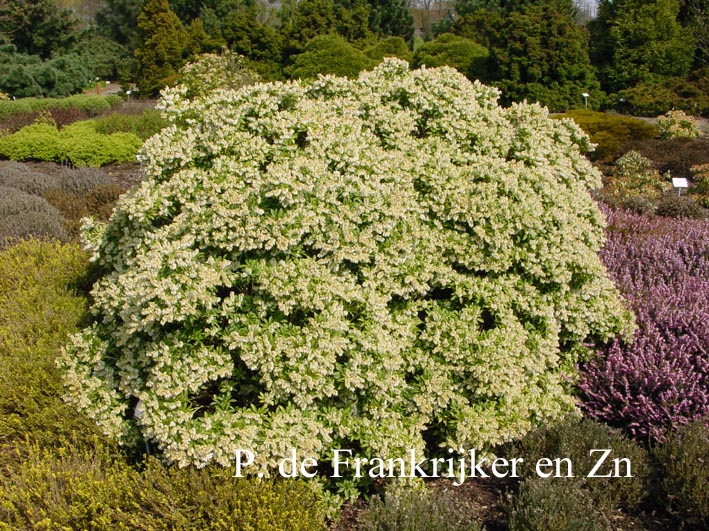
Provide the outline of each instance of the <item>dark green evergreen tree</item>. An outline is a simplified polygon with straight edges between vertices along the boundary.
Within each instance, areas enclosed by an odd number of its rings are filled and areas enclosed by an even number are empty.
[[[344,37],[349,43],[355,43],[360,45],[373,43],[376,39],[375,35],[370,29],[369,21],[370,19],[370,5],[364,0],[338,0],[335,4],[335,13],[337,21],[336,27],[337,33]]]
[[[401,37],[407,42],[412,39],[414,31],[414,23],[408,0],[369,0],[370,8],[370,15],[369,22],[370,28],[378,37],[395,36]]]
[[[141,44],[141,37],[138,25],[138,17],[145,0],[105,0],[105,7],[97,12],[96,16],[97,30],[103,35],[112,39],[127,48],[131,54]]]
[[[65,50],[76,38],[75,28],[77,23],[70,10],[59,9],[55,0],[2,0],[0,4],[0,35],[4,36],[7,41],[15,45],[18,52],[33,55],[38,55],[44,59],[48,58],[55,52]]]
[[[698,68],[709,67],[709,1],[705,0],[682,0],[680,3],[680,9],[678,18],[682,25],[688,28],[692,31],[695,38],[696,44],[695,62],[694,67]]]
[[[290,78],[301,78],[305,79],[314,78],[319,74],[330,74],[345,77],[356,77],[360,71],[374,66],[374,61],[369,58],[362,52],[353,47],[344,37],[335,34],[317,36],[310,40],[302,53],[295,56],[293,64],[285,70]]]
[[[489,52],[485,47],[469,39],[448,33],[444,33],[423,45],[415,51],[412,66],[417,68],[424,65],[428,67],[451,66],[472,79],[479,79],[486,68]]]
[[[177,77],[177,71],[185,62],[184,52],[187,41],[187,32],[177,16],[170,8],[167,0],[146,0],[138,19],[138,26],[142,34],[142,44],[136,49],[134,54],[137,65],[137,84],[142,97],[154,96],[165,86],[175,81]]]
[[[612,93],[640,83],[656,81],[664,77],[685,76],[693,63],[696,44],[693,34],[681,25],[678,19],[680,0],[602,0],[599,6],[599,13],[597,19],[588,24],[591,34],[591,59],[598,69],[603,88]]]
[[[309,41],[319,35],[325,35],[337,32],[337,19],[333,0],[300,0],[290,18],[282,28],[286,42],[285,53],[287,62],[289,57],[302,52]]]
[[[588,37],[584,29],[575,23],[570,0],[565,7],[558,2],[531,3],[509,15],[491,50],[491,70],[497,80],[495,84],[502,89],[502,101],[507,102],[527,100],[540,102],[554,111],[564,111],[570,108],[584,106],[586,101],[582,94],[590,94],[589,104],[596,106],[601,102],[600,86],[588,56]]]

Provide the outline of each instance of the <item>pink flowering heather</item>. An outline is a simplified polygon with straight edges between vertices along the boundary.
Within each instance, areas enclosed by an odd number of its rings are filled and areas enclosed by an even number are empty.
[[[608,240],[602,252],[602,257],[611,275],[637,316],[638,329],[632,345],[615,341],[600,356],[583,367],[580,388],[582,395],[581,407],[588,415],[624,429],[640,440],[662,440],[666,431],[709,412],[709,222],[660,218],[653,219],[620,211],[608,211]]]

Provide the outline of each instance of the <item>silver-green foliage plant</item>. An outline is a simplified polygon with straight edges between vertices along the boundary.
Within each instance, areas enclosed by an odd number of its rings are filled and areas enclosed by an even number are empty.
[[[261,84],[235,91],[218,90],[197,99],[185,98],[185,87],[165,90],[161,104],[171,123],[145,144],[142,155],[146,179],[137,189],[121,198],[108,225],[85,223],[85,238],[100,275],[92,290],[94,324],[72,338],[61,359],[70,396],[76,405],[110,433],[129,443],[138,434],[159,447],[166,459],[182,464],[231,463],[238,448],[255,451],[256,461],[248,470],[269,472],[290,450],[329,462],[334,448],[352,448],[356,454],[386,458],[458,447],[485,449],[524,434],[534,425],[562,415],[575,407],[570,387],[576,364],[591,342],[629,331],[632,322],[596,254],[603,241],[603,218],[587,191],[601,185],[600,176],[579,150],[589,148],[587,136],[569,120],[552,120],[541,106],[523,104],[501,109],[496,90],[468,80],[451,68],[410,70],[404,61],[390,59],[354,80],[326,76],[306,85],[298,82]]]

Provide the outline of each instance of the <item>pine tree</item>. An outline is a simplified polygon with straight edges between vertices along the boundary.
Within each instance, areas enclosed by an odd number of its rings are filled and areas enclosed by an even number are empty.
[[[53,52],[66,49],[76,38],[75,30],[76,21],[71,12],[65,9],[59,9],[56,2],[51,0],[6,0],[0,2],[0,36],[4,36],[10,43],[14,44],[18,52],[33,55],[38,55],[44,59],[49,58]]]
[[[135,50],[135,57],[137,64],[137,84],[142,96],[154,96],[166,85],[176,80],[178,70],[185,62],[184,54],[185,46],[188,41],[186,30],[176,15],[170,8],[167,0],[147,0],[138,18],[138,26],[142,33],[143,38],[141,46]]]

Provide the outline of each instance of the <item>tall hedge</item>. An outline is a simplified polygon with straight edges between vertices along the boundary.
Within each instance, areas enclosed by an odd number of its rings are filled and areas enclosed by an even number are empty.
[[[406,62],[391,59],[353,80],[325,76],[312,83],[263,84],[187,100],[181,87],[165,93],[162,105],[172,123],[146,143],[142,156],[147,180],[120,200],[109,225],[86,224],[85,237],[99,275],[92,289],[94,323],[72,338],[61,359],[70,398],[105,430],[129,443],[144,438],[178,464],[231,463],[237,449],[252,449],[257,455],[251,471],[270,471],[293,446],[303,455],[330,460],[333,449],[348,448],[361,455],[388,457],[466,447],[486,449],[574,408],[569,379],[588,345],[628,330],[632,323],[596,254],[603,241],[603,218],[587,190],[600,186],[600,175],[580,152],[589,147],[587,137],[569,120],[553,120],[537,105],[497,106],[498,91],[470,81],[451,68],[410,71]]]

